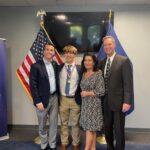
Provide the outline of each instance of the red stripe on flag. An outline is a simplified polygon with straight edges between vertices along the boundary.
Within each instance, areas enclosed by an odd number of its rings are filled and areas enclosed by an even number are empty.
[[[40,46],[44,44],[48,39],[48,37],[49,39],[48,34],[44,34],[47,33],[44,28],[45,27],[41,26],[40,30],[37,35],[37,37],[34,42],[35,43],[26,56],[25,61],[21,64],[21,69],[20,69],[18,67],[17,72],[18,78],[19,78],[24,88],[30,97],[32,97],[31,95],[30,86],[28,82],[28,81],[30,74],[30,68],[32,64],[36,62],[35,58],[34,57],[35,50],[34,47],[35,49],[37,45],[38,47],[38,49],[37,49],[39,52],[43,50]],[[64,63],[63,62],[58,52],[57,51],[55,57],[58,63],[60,64]],[[44,39],[44,41],[42,40],[40,39]],[[23,69],[23,73],[22,70],[21,70],[22,68]],[[27,77],[27,81],[25,80]],[[32,53],[33,52],[33,55]]]
[[[60,64],[64,63],[63,62],[59,55],[58,56],[57,51],[55,55],[55,56],[57,60],[59,63]]]
[[[21,70],[17,69],[17,73],[21,80],[23,84],[27,91],[30,95],[32,98],[30,88],[28,83],[26,81],[24,77],[20,71]]]
[[[30,74],[26,66],[25,65],[23,61],[22,66],[22,67],[28,77],[29,77],[29,73]]]
[[[30,66],[33,64],[32,60],[30,58],[28,54],[26,57],[26,59]]]

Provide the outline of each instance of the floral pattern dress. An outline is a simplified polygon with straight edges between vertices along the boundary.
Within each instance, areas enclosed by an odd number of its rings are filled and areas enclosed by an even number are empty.
[[[89,78],[85,78],[83,74],[80,85],[82,91],[92,91],[97,95],[93,96],[90,96],[82,97],[81,114],[80,120],[80,124],[84,131],[85,130],[95,131],[99,131],[102,129],[103,125],[103,118],[102,111],[101,100],[101,96],[103,96],[105,92],[105,89],[104,80],[102,76],[102,72],[100,70],[98,71],[93,73]]]

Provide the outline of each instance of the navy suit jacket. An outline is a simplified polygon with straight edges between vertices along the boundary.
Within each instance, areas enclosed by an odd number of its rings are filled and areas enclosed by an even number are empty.
[[[37,63],[32,64],[30,72],[30,79],[29,77],[30,87],[31,93],[33,98],[34,104],[35,106],[38,103],[42,102],[45,108],[47,107],[49,101],[50,93],[50,86],[48,76],[48,74],[44,63],[42,59],[41,61],[35,62]],[[52,63],[53,69],[54,67],[55,76],[56,78],[57,67],[57,63],[53,61]],[[56,89],[57,87],[57,78],[56,80]]]
[[[133,91],[133,84],[132,71],[130,62],[128,58],[126,57],[121,56],[116,54],[114,58],[109,72],[108,83],[108,104],[112,111],[118,111],[122,109],[122,104],[124,103],[131,104],[132,97]],[[106,58],[100,62],[99,67],[102,71],[104,77],[104,70],[106,62]]]
[[[82,72],[81,65],[76,65],[76,67],[79,77],[79,81],[75,94],[75,100],[78,105],[81,105],[81,99],[82,101],[80,93],[81,92],[80,83],[82,75]],[[59,83],[59,75],[61,71],[64,66],[64,64],[62,64],[58,66],[58,77],[57,75],[58,81],[58,85]],[[58,87],[58,91],[59,95],[60,95],[59,85]]]

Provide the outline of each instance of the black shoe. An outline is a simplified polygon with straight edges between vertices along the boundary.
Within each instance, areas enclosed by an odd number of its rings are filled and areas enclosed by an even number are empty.
[[[55,148],[50,148],[50,150],[58,150]]]

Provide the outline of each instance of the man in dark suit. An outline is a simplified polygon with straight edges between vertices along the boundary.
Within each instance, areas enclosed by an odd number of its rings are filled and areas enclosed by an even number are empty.
[[[99,66],[103,73],[105,81],[105,87],[106,93],[104,97],[104,125],[105,135],[107,143],[107,150],[124,150],[125,146],[125,137],[124,133],[125,119],[125,113],[130,109],[133,90],[133,86],[132,71],[129,59],[126,57],[121,56],[115,53],[115,41],[113,37],[111,36],[107,36],[103,38],[103,40],[104,50],[107,56],[107,58],[106,58],[100,62]],[[115,135],[116,143],[114,147],[114,144],[114,137]]]
[[[70,45],[68,45],[63,48],[63,50],[65,59],[65,63],[60,66],[59,67],[58,71],[59,77],[59,83],[60,103],[59,110],[61,125],[60,131],[61,141],[61,146],[60,150],[66,150],[69,143],[69,119],[71,122],[71,124],[70,124],[72,132],[71,130],[73,150],[79,150],[80,134],[79,122],[80,112],[80,105],[81,101],[79,84],[81,75],[81,66],[76,64],[75,61],[77,50],[74,46]]]
[[[34,105],[36,106],[36,110],[39,124],[39,134],[41,141],[41,150],[57,149],[56,148],[56,142],[58,113],[58,97],[56,91],[57,87],[56,86],[56,74],[57,66],[56,62],[52,61],[52,59],[55,53],[55,48],[54,46],[50,44],[46,44],[44,48],[43,54],[44,56],[42,60],[37,62],[31,66],[30,75],[30,87],[33,99]],[[46,125],[47,120],[48,118],[49,126],[49,137],[47,136]]]

